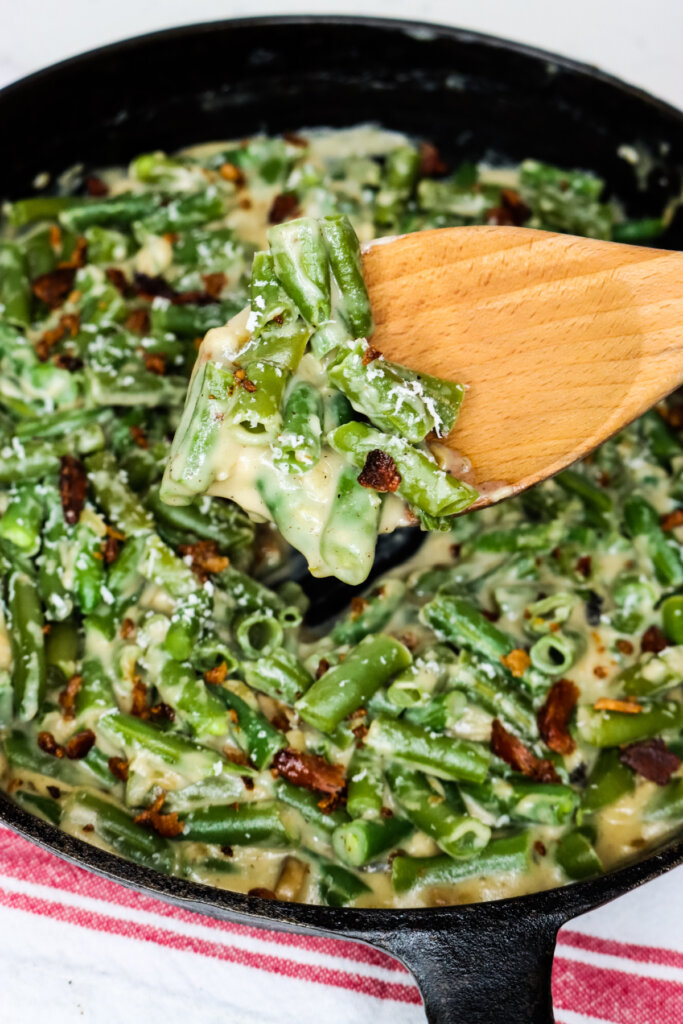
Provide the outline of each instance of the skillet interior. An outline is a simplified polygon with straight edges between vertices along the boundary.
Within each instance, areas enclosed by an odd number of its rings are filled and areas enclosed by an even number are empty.
[[[241,20],[174,30],[111,46],[31,76],[0,93],[0,135],[12,140],[11,157],[0,169],[0,196],[25,196],[35,175],[47,169],[54,175],[79,161],[90,167],[123,162],[137,152],[155,148],[173,149],[194,142],[316,125],[342,126],[371,121],[431,139],[451,161],[491,157],[517,161],[527,156],[597,170],[633,216],[649,213],[680,192],[683,161],[683,114],[594,70],[526,48],[452,29],[374,19],[303,18]],[[154,895],[214,915],[263,922],[275,927],[310,927],[369,941],[398,955],[418,976],[429,1020],[517,1024],[551,1022],[550,971],[556,931],[562,923],[683,861],[683,841],[673,841],[641,862],[598,879],[539,894],[471,906],[413,910],[343,910],[269,902],[160,875],[89,846],[28,815],[0,793],[0,812],[6,823],[39,844],[79,864]],[[645,146],[649,167],[640,182],[617,150],[624,144]],[[683,218],[677,217],[660,244],[683,249]]]

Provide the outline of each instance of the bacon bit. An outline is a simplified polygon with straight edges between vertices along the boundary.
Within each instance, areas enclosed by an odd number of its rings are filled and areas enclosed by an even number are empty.
[[[257,386],[246,376],[246,371],[239,366],[234,373],[234,378],[237,384],[249,393],[253,393],[257,390]]]
[[[37,298],[41,300],[52,309],[59,307],[71,291],[75,276],[75,268],[62,267],[41,275],[34,279],[32,283],[32,289]]]
[[[462,547],[462,544],[457,542],[450,545],[450,553],[452,558],[457,559],[460,555]]]
[[[85,265],[87,253],[87,240],[80,235],[76,240],[73,252],[70,258],[59,263],[58,266],[59,269],[80,269]]]
[[[394,812],[389,808],[383,806],[380,811],[380,816],[383,818],[391,818],[394,816]]]
[[[253,779],[249,776],[240,776],[246,790],[251,792],[255,788],[255,784]]]
[[[659,786],[664,786],[669,782],[673,773],[677,771],[681,764],[680,758],[668,749],[661,738],[654,738],[628,745],[620,751],[620,761],[638,774]]]
[[[54,365],[61,369],[71,372],[75,372],[81,369],[84,364],[81,358],[71,353],[59,353],[54,356],[53,361]]]
[[[250,897],[257,897],[262,899],[275,900],[277,899],[276,894],[270,889],[263,887],[256,887],[248,890],[247,895]]]
[[[330,668],[330,664],[328,660],[323,657],[319,662],[317,667],[315,676],[316,680],[321,678]]]
[[[675,429],[679,429],[683,428],[683,405],[677,405],[658,410],[667,423]]]
[[[108,267],[105,271],[106,279],[124,296],[130,295],[131,287],[123,271],[118,268],[112,267]]]
[[[49,228],[49,244],[53,250],[61,250],[62,244],[62,233],[60,227],[55,224],[51,224]]]
[[[268,222],[271,224],[278,224],[286,220],[299,215],[300,212],[298,199],[295,193],[282,193],[276,196],[273,201],[268,214]]]
[[[683,508],[679,508],[671,512],[660,517],[660,526],[665,532],[669,532],[678,527],[683,526]]]
[[[136,633],[136,626],[134,621],[131,618],[127,617],[122,620],[119,632],[121,637],[124,639],[130,639],[134,637]]]
[[[230,762],[239,766],[249,766],[249,759],[246,753],[237,747],[231,746],[225,746],[223,749],[223,754]]]
[[[502,656],[500,660],[504,667],[508,669],[515,678],[521,678],[532,662],[528,653],[522,649],[513,649],[508,655]]]
[[[125,782],[128,780],[129,772],[129,763],[125,758],[113,756],[108,759],[108,769],[113,776],[120,781]]]
[[[232,183],[239,188],[244,186],[246,181],[245,176],[242,170],[234,164],[225,161],[219,168],[219,176],[225,180]]]
[[[637,701],[629,699],[624,700],[602,697],[597,700],[593,706],[595,710],[611,711],[629,714],[637,714],[642,712],[643,708]]]
[[[89,195],[95,197],[102,197],[108,195],[109,189],[107,185],[98,176],[91,175],[86,178],[85,185]]]
[[[147,695],[147,687],[138,675],[133,680],[133,684],[131,692],[131,705],[130,714],[135,717],[144,718],[148,718]]]
[[[540,735],[548,747],[557,753],[564,755],[570,754],[576,749],[576,744],[568,729],[569,720],[579,697],[579,688],[570,680],[562,678],[556,681],[550,689],[544,703],[537,713],[537,720]]]
[[[138,425],[133,425],[129,427],[130,435],[135,444],[142,449],[148,449],[149,443],[143,428]]]
[[[400,485],[402,478],[392,457],[387,453],[376,448],[368,453],[363,469],[357,479],[361,486],[383,493],[394,493]]]
[[[317,803],[318,808],[325,814],[328,814],[335,810],[343,801],[343,795],[335,795],[329,794],[322,797]]]
[[[501,194],[502,206],[506,209],[511,217],[513,225],[517,226],[521,226],[528,220],[531,215],[531,210],[523,201],[517,191],[510,189],[502,189]]]
[[[381,352],[370,345],[368,345],[364,352],[362,359],[362,365],[366,366],[368,365],[382,356]]]
[[[58,758],[63,758],[65,754],[65,748],[55,740],[53,734],[48,731],[42,731],[38,733],[37,740],[38,747],[45,753]]]
[[[369,602],[365,599],[356,595],[350,601],[351,619],[353,620],[357,619],[365,610],[368,606]]]
[[[119,540],[114,536],[108,535],[101,545],[101,549],[102,557],[106,565],[110,565],[118,559],[119,551]]]
[[[283,132],[282,137],[286,142],[293,146],[301,148],[306,148],[308,145],[308,140],[296,133],[287,131],[288,132]]]
[[[534,851],[541,857],[546,856],[547,850],[545,846],[541,840],[536,840],[533,845]]]
[[[87,488],[87,476],[84,466],[78,458],[70,455],[61,456],[60,465],[59,488],[64,519],[67,524],[74,525],[78,522],[85,503]]]
[[[96,741],[95,733],[90,729],[86,729],[77,733],[68,740],[65,747],[65,752],[68,759],[75,760],[82,759],[87,755],[94,745]]]
[[[633,653],[634,648],[633,644],[629,641],[625,639],[618,639],[615,644],[617,651],[622,654],[629,655]]]
[[[235,710],[231,708],[228,711],[228,717],[233,725],[239,725],[239,719],[237,714]]]
[[[496,611],[482,610],[483,616],[489,621],[493,623],[497,622],[500,618],[500,613]]]
[[[64,314],[55,327],[44,332],[44,333],[35,346],[36,355],[41,362],[47,361],[50,355],[51,350],[57,343],[63,339],[68,330],[72,338],[75,337],[79,329],[79,319],[77,314]]]
[[[351,731],[356,740],[356,747],[361,748],[365,746],[364,741],[369,731],[368,727],[363,723],[361,723],[354,727],[353,727]]]
[[[665,649],[668,645],[667,638],[661,629],[654,624],[646,630],[641,639],[641,652],[645,653],[647,652],[658,653]]]
[[[124,323],[125,328],[135,333],[143,335],[148,333],[150,328],[150,318],[149,311],[142,306],[130,312]]]
[[[217,544],[213,541],[204,540],[193,544],[179,546],[179,551],[182,556],[191,558],[191,569],[201,582],[205,582],[211,574],[219,573],[226,569],[229,564],[228,558],[219,554]]]
[[[82,675],[76,674],[70,677],[64,690],[61,691],[58,697],[58,702],[62,710],[63,717],[67,719],[73,719],[75,711],[75,702],[82,685]]]
[[[173,245],[177,243],[180,237],[179,233],[173,232],[165,232],[162,237],[168,244]]]
[[[285,733],[288,732],[291,726],[288,719],[283,711],[276,711],[269,720],[274,727],[280,731]]]
[[[220,664],[208,670],[204,674],[205,682],[210,685],[221,685],[227,677],[228,669],[227,662],[223,660]]]
[[[149,275],[139,272],[134,272],[133,287],[135,293],[148,300],[151,300],[158,297],[167,299],[173,301],[176,297],[178,293],[163,277]]]
[[[220,850],[223,855],[227,857],[233,857],[233,848],[227,844],[220,847]]]
[[[206,274],[201,276],[205,286],[206,293],[214,299],[219,299],[224,288],[227,282],[227,275],[220,272]]]
[[[173,722],[175,719],[175,711],[173,707],[163,702],[159,702],[149,707],[146,717],[153,722]]]
[[[491,751],[503,760],[515,770],[538,782],[551,783],[561,782],[552,762],[546,759],[540,759],[531,751],[515,736],[506,729],[498,719],[494,719],[492,724],[491,743]]]
[[[341,765],[330,765],[323,757],[316,755],[287,748],[278,752],[273,759],[272,766],[278,773],[294,784],[313,791],[337,796],[342,793],[345,788],[344,770]]]
[[[82,827],[82,831],[88,833],[93,832],[94,830],[94,825],[91,823],[89,823],[83,826]]]
[[[431,177],[445,174],[447,170],[447,166],[443,160],[437,147],[430,143],[426,142],[421,142],[419,148],[419,173],[420,177]]]
[[[160,813],[165,801],[166,793],[162,791],[152,804],[133,819],[134,823],[153,830],[165,838],[171,838],[183,833],[183,823],[179,821],[177,812],[167,813]]]
[[[591,556],[585,555],[587,556],[582,556],[576,561],[575,569],[577,573],[587,579],[591,575],[592,561]]]
[[[145,353],[143,356],[143,361],[147,370],[147,371],[159,376],[165,375],[166,369],[166,365],[165,356],[160,353]]]
[[[243,196],[239,201],[239,207],[244,210],[250,210],[253,205],[252,200],[247,196]]]
[[[600,679],[605,679],[609,674],[608,669],[603,666],[595,666],[593,670],[593,674]]]

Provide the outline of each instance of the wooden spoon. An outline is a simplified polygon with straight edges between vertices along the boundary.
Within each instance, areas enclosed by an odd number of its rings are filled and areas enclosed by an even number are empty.
[[[369,245],[364,252],[364,269],[376,322],[372,344],[387,357],[417,370],[465,383],[469,387],[457,425],[445,443],[472,462],[474,481],[482,495],[474,507],[482,507],[522,490],[575,462],[683,383],[683,254],[513,227],[481,226],[429,230]]]

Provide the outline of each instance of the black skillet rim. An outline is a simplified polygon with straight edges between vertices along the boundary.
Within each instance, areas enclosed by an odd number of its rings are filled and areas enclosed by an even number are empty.
[[[538,892],[493,901],[428,908],[340,908],[267,900],[157,872],[95,847],[24,811],[0,790],[0,821],[28,840],[70,862],[149,895],[214,916],[227,916],[250,924],[256,916],[282,929],[303,927],[361,937],[371,931],[376,936],[402,929],[438,929],[469,920],[472,914],[493,923],[515,912],[567,920],[590,909],[595,908],[683,863],[683,838],[670,840],[643,859],[593,879]],[[105,54],[123,54],[152,42],[228,29],[298,25],[339,25],[423,34],[500,49],[552,65],[609,86],[625,96],[644,103],[683,126],[683,112],[656,96],[592,65],[519,42],[438,23],[389,18],[353,16],[282,15],[200,22],[130,37],[68,58],[31,74],[0,89],[0,103],[10,102],[28,86],[48,84],[53,73],[68,68],[86,67]]]

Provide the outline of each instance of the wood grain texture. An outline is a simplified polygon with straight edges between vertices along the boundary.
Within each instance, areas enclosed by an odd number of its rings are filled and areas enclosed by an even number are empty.
[[[377,325],[372,344],[388,357],[412,368],[465,383],[469,388],[458,423],[446,443],[472,460],[475,482],[483,492],[478,507],[523,489],[571,464],[653,405],[683,381],[683,254],[518,228],[485,226],[428,230],[369,247],[364,254],[364,270]]]

